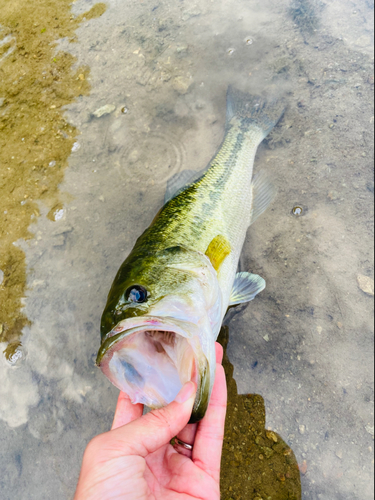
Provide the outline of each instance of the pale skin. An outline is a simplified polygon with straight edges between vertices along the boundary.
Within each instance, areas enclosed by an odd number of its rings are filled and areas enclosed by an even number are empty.
[[[88,445],[85,452],[79,480],[74,500],[220,500],[220,468],[227,400],[227,391],[224,371],[221,364],[223,355],[222,347],[216,343],[216,378],[209,406],[204,418],[199,424],[188,425],[196,393],[196,385],[191,382],[187,383],[173,402],[166,407],[143,416],[143,405],[132,405],[126,394],[120,393],[111,431],[95,437]],[[176,436],[186,443],[193,445],[193,451],[188,451],[179,445],[171,446],[170,441]]]

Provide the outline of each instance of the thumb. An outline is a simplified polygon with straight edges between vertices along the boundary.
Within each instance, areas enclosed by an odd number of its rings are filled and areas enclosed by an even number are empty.
[[[173,402],[163,408],[151,412],[145,415],[129,424],[110,432],[113,437],[117,442],[116,448],[122,456],[125,454],[145,457],[149,454],[154,452],[171,441],[188,423],[190,418],[195,399],[196,391],[196,385],[192,382],[188,382],[183,387]]]

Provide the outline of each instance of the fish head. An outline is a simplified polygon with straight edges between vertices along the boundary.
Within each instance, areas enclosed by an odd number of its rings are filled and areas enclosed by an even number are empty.
[[[98,353],[97,362],[103,372],[116,387],[128,394],[133,404],[140,403],[152,408],[160,408],[172,402],[184,384],[191,380],[197,384],[197,392],[191,422],[199,421],[205,414],[209,401],[215,375],[215,341],[221,324],[222,298],[216,272],[208,258],[202,253],[177,246],[159,251],[152,255],[136,252],[128,258],[120,269],[109,294],[107,305],[103,313],[101,327],[102,343]]]

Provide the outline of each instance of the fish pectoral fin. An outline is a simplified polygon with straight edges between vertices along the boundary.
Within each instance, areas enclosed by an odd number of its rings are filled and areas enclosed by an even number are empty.
[[[212,265],[216,271],[218,271],[225,259],[231,252],[231,247],[229,242],[223,235],[218,235],[212,240],[207,249],[205,254],[210,260]]]
[[[265,289],[266,283],[264,279],[257,275],[245,272],[237,273],[231,294],[229,306],[230,307],[240,304],[252,301],[261,291]]]
[[[251,224],[257,220],[260,215],[264,212],[273,201],[277,194],[277,190],[270,180],[268,176],[264,171],[260,171],[254,178],[252,182],[252,186],[253,202],[251,216]]]
[[[168,180],[167,185],[165,196],[165,203],[166,203],[176,196],[179,192],[199,178],[204,173],[201,171],[185,170],[175,174]]]

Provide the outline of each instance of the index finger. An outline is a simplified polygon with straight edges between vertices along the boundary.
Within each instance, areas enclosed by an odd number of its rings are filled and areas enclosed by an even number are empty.
[[[139,404],[133,405],[130,400],[129,396],[125,392],[120,392],[115,412],[113,423],[111,429],[112,430],[116,429],[129,423],[141,417],[143,413],[143,405]]]
[[[211,398],[205,417],[199,424],[194,445],[192,459],[195,464],[210,475],[217,483],[220,479],[220,470],[221,460],[227,404],[227,388],[225,374],[224,370],[221,364],[217,364],[215,381]]]

